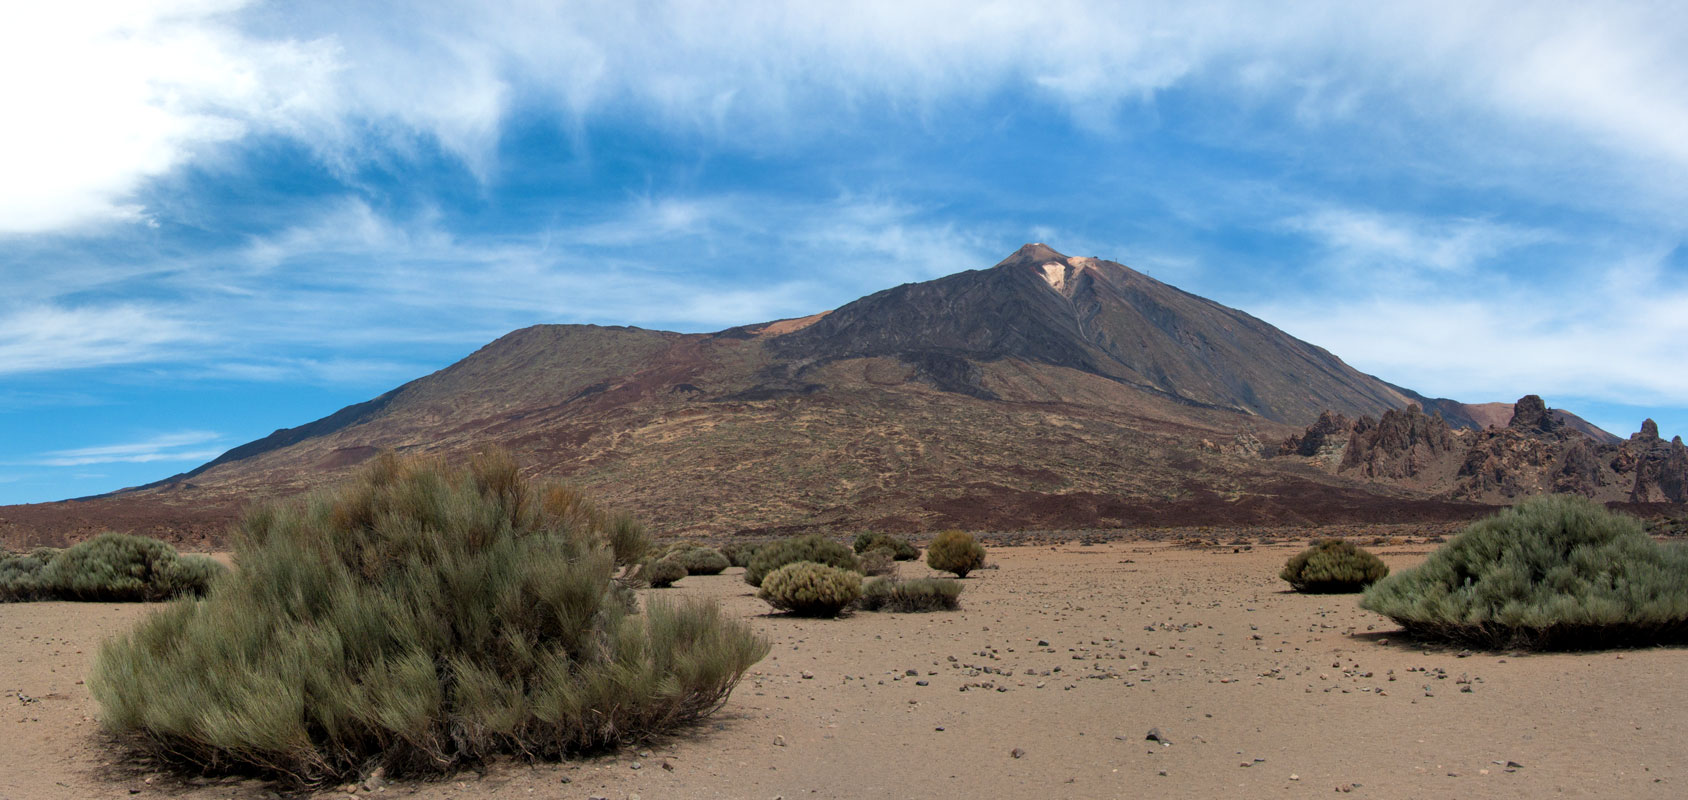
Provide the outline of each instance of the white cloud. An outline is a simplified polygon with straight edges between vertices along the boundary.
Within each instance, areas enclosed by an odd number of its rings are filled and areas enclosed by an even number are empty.
[[[177,354],[184,344],[202,340],[203,336],[165,312],[134,304],[70,308],[40,305],[0,311],[0,374],[61,370],[164,360]]]
[[[262,42],[240,34],[227,21],[242,3],[186,0],[92,2],[10,3],[0,18],[0,111],[8,121],[0,132],[0,234],[51,231],[103,222],[146,220],[147,210],[133,201],[133,191],[147,178],[162,175],[191,158],[200,147],[241,137],[256,123],[279,112],[328,74],[327,54],[321,47],[291,42]]]
[[[1523,158],[1526,173],[1560,165],[1540,162],[1563,157],[1656,191],[1676,192],[1688,167],[1688,20],[1647,5],[1454,3],[1409,5],[1208,3],[1002,2],[867,0],[842,13],[830,4],[734,2],[439,2],[416,5],[305,3],[269,6],[226,0],[154,0],[148,3],[87,1],[9,5],[0,15],[0,72],[21,78],[0,83],[0,108],[13,123],[0,130],[0,233],[58,230],[101,220],[145,220],[135,189],[225,142],[259,132],[292,135],[347,171],[389,149],[441,146],[486,179],[496,174],[498,141],[513,108],[536,107],[561,112],[577,131],[601,117],[633,117],[760,148],[794,137],[824,136],[851,116],[891,113],[930,118],[1007,91],[1023,91],[1089,128],[1156,124],[1115,112],[1177,87],[1213,91],[1238,104],[1282,103],[1303,126],[1390,126],[1403,152],[1425,137],[1491,161]],[[1527,156],[1512,151],[1519,140],[1558,143]]]
[[[1464,273],[1486,261],[1518,248],[1550,241],[1556,236],[1547,231],[1470,218],[1438,219],[1349,208],[1329,207],[1287,219],[1282,224],[1285,228],[1310,236],[1335,259],[1338,266],[1376,272],[1384,269]]]
[[[1525,278],[1493,291],[1474,293],[1457,284],[1426,294],[1365,297],[1325,294],[1266,304],[1251,311],[1300,338],[1327,346],[1356,368],[1426,394],[1448,396],[1467,402],[1509,401],[1525,394],[1578,397],[1625,405],[1677,406],[1688,393],[1688,374],[1677,368],[1682,360],[1682,342],[1688,339],[1688,292],[1662,272],[1638,281],[1647,272],[1646,259],[1637,257],[1566,279],[1562,286],[1533,285]]]
[[[208,449],[201,446],[223,438],[220,434],[208,431],[183,431],[157,435],[140,441],[46,452],[35,464],[40,466],[65,467],[113,463],[147,463],[161,461],[184,461],[201,462],[214,458],[222,453],[224,449]]]

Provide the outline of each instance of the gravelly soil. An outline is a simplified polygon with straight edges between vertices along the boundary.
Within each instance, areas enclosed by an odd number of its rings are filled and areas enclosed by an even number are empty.
[[[715,717],[688,735],[634,746],[615,755],[555,764],[501,763],[445,781],[391,783],[370,794],[427,798],[558,797],[726,798],[1247,796],[1494,797],[1679,797],[1688,791],[1688,650],[1674,648],[1559,654],[1464,653],[1401,640],[1387,620],[1356,608],[1353,597],[1291,595],[1274,576],[1299,543],[1199,549],[1120,541],[993,548],[991,568],[967,578],[962,611],[930,614],[862,613],[829,622],[769,615],[737,574],[687,578],[664,594],[713,596],[771,638],[774,647]],[[271,789],[251,780],[189,781],[130,768],[98,731],[97,711],[81,683],[98,641],[147,612],[141,606],[41,603],[0,606],[0,795],[0,799],[104,797],[261,798]],[[1392,569],[1416,564],[1431,544],[1380,548]],[[904,575],[926,575],[924,565],[903,564]],[[1171,744],[1145,740],[1153,727]]]

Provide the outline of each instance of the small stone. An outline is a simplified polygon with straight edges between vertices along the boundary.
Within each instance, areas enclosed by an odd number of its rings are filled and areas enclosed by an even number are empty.
[[[634,761],[629,764],[631,769],[636,770],[642,769],[643,765],[640,761]]]
[[[801,678],[805,680],[810,680],[814,678],[814,674],[811,672],[805,670],[800,673]]]
[[[1290,774],[1288,779],[1292,781],[1299,781],[1300,779],[1298,774],[1294,773]]]
[[[925,680],[919,680],[915,682],[917,686],[924,687],[929,685],[929,681]]]
[[[775,746],[782,747],[786,747],[786,741],[783,735],[777,735],[774,738],[773,743]]]
[[[1145,736],[1145,740],[1158,742],[1164,745],[1170,745],[1171,741],[1160,731],[1158,727],[1154,727],[1149,730]]]
[[[918,676],[919,674],[918,670],[912,669],[906,669],[904,672],[905,676]]]
[[[1507,760],[1505,763],[1505,767],[1511,769],[1523,768],[1524,765],[1518,762],[1511,760]]]
[[[1026,753],[1022,748],[1015,747],[1010,751],[1010,755],[1012,758],[1019,759],[1023,757]]]
[[[669,761],[665,760],[660,764],[662,768],[667,771],[674,771],[675,768]]]

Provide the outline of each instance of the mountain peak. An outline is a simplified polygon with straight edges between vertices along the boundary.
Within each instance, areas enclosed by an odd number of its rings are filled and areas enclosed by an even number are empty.
[[[1056,251],[1044,243],[1029,243],[1020,247],[1017,251],[998,263],[997,267],[1021,265],[1040,266],[1048,262],[1058,262],[1064,264],[1069,260],[1067,256]]]

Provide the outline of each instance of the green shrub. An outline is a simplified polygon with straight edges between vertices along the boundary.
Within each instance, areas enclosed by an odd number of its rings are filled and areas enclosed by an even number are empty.
[[[911,561],[919,558],[920,550],[906,539],[883,533],[863,532],[856,537],[853,543],[853,548],[856,553],[862,554],[876,548],[888,548],[896,561]]]
[[[0,558],[0,599],[15,600],[57,599],[106,602],[157,601],[183,595],[203,595],[214,580],[228,571],[222,565],[205,556],[180,556],[172,546],[152,538],[116,533],[105,533],[61,551],[42,547],[27,555]]]
[[[861,576],[856,572],[813,562],[800,561],[784,565],[768,573],[761,584],[758,596],[777,609],[805,616],[835,616],[862,594]]]
[[[679,558],[671,555],[647,563],[639,572],[639,576],[653,588],[666,588],[683,578],[687,577],[689,573],[686,567]]]
[[[927,549],[927,564],[934,570],[951,572],[964,579],[968,573],[983,566],[985,559],[985,550],[972,535],[958,530],[948,530],[938,534]]]
[[[43,595],[40,579],[40,574],[46,566],[60,551],[52,548],[38,548],[26,554],[8,554],[0,557],[0,601],[27,601],[41,599]]]
[[[1373,584],[1361,599],[1361,606],[1391,618],[1412,634],[1495,648],[1574,648],[1688,639],[1688,552],[1678,546],[1663,546],[1647,537],[1639,521],[1577,496],[1557,495],[1533,498],[1473,524],[1430,555],[1424,563]]]
[[[680,562],[690,575],[716,575],[724,571],[731,563],[720,551],[707,547],[692,547],[678,552],[670,556]]]
[[[892,578],[882,578],[866,583],[859,601],[859,607],[869,611],[924,612],[956,609],[959,605],[959,596],[963,587],[959,581],[951,579],[927,578],[908,580],[899,580]]]
[[[530,486],[506,455],[482,455],[467,470],[449,470],[434,462],[400,460],[388,454],[376,460],[356,482],[294,504],[270,504],[248,513],[235,537],[237,571],[216,583],[205,600],[175,602],[101,648],[88,683],[108,728],[159,759],[200,771],[261,771],[305,786],[350,779],[380,767],[390,774],[449,771],[503,753],[545,759],[672,730],[717,709],[748,667],[767,654],[768,644],[710,604],[649,602],[643,614],[630,613],[617,567],[636,563],[646,547],[636,522],[596,511],[575,495]]]
[[[1289,583],[1295,591],[1302,593],[1355,593],[1386,576],[1390,570],[1374,555],[1345,540],[1330,538],[1317,541],[1312,546],[1290,558],[1280,573],[1280,578]]]
[[[855,572],[860,572],[859,561],[850,548],[816,534],[791,538],[770,543],[759,549],[748,565],[743,579],[752,586],[760,586],[766,574],[784,565],[801,561],[820,563]]]
[[[738,567],[748,567],[750,561],[763,545],[759,543],[729,543],[720,549],[723,555],[727,557],[731,566]]]
[[[860,555],[860,565],[862,574],[870,576],[883,576],[893,574],[896,568],[893,552],[887,548],[873,548]]]

